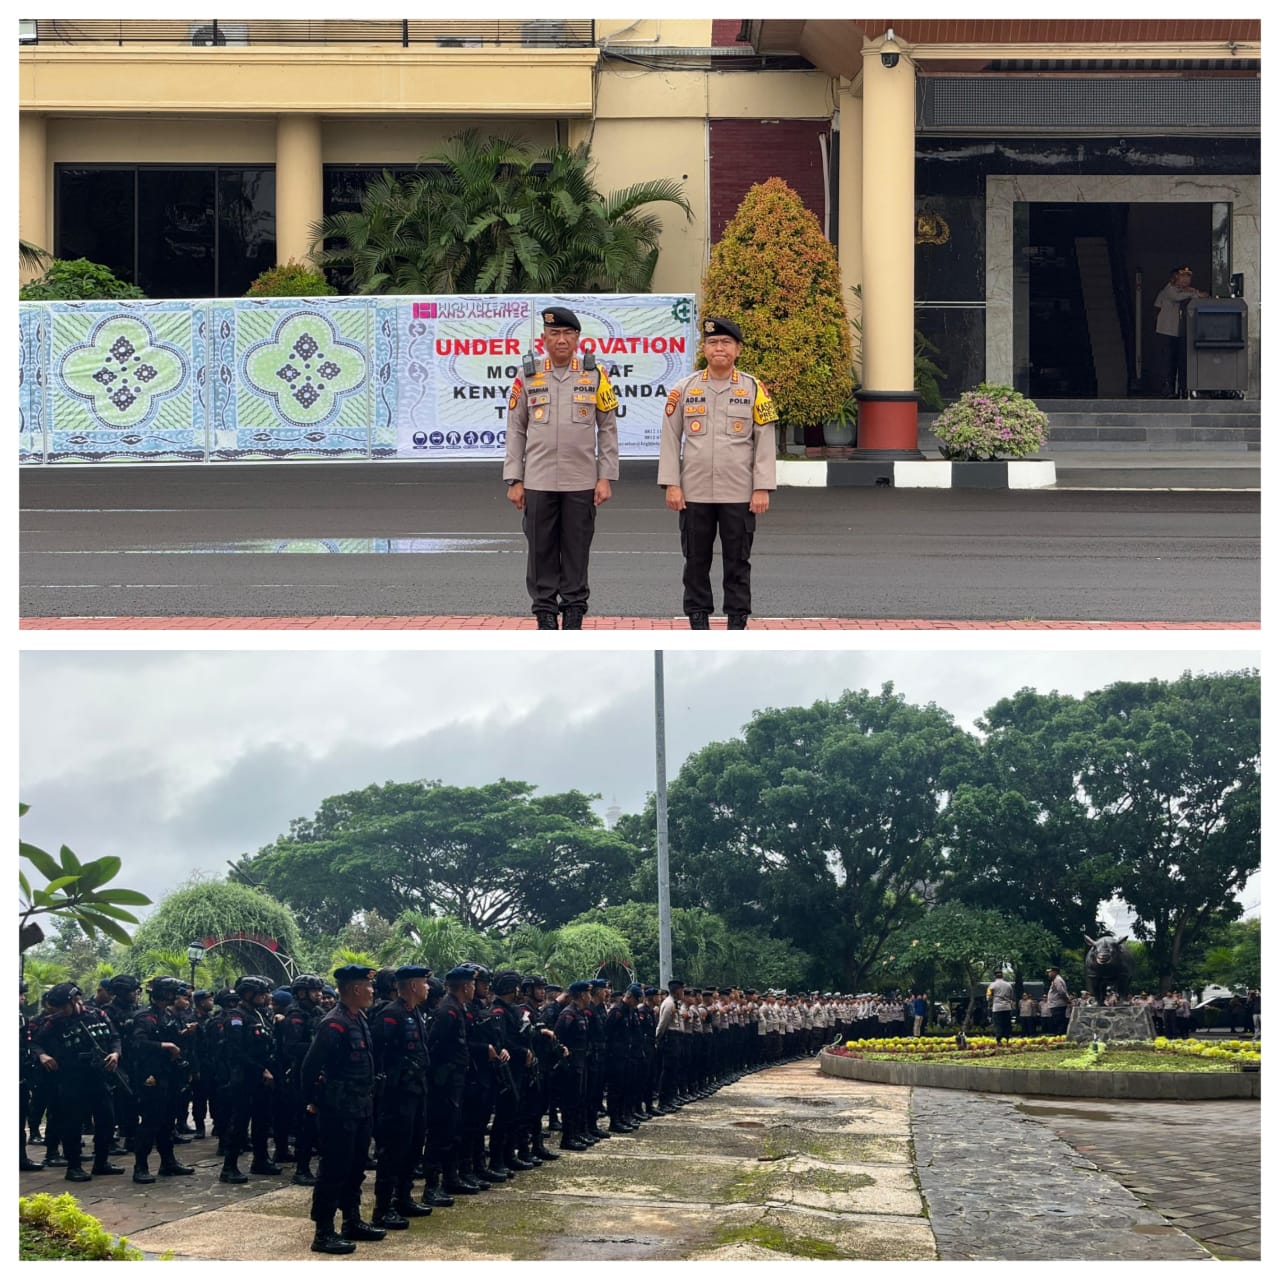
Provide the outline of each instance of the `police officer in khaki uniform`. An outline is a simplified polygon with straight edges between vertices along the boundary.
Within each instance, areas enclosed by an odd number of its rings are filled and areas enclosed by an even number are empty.
[[[528,542],[527,587],[539,629],[556,629],[562,612],[564,629],[581,629],[589,598],[588,562],[595,521],[595,509],[611,497],[611,481],[618,479],[617,398],[603,369],[596,367],[593,354],[576,355],[581,325],[575,313],[563,307],[548,307],[542,312],[545,357],[525,359],[526,384],[518,378],[512,386],[507,415],[506,457],[503,472],[510,501],[524,514],[523,527]]]
[[[703,322],[703,350],[708,366],[675,384],[667,400],[660,449],[658,483],[666,489],[666,506],[679,513],[681,544],[685,560],[683,605],[692,629],[709,629],[709,616],[714,610],[710,574],[715,537],[719,534],[723,567],[723,602],[729,629],[745,629],[751,609],[750,554],[757,516],[768,511],[770,491],[776,488],[776,409],[761,381],[735,368],[743,346],[740,327],[725,318],[707,317]]]

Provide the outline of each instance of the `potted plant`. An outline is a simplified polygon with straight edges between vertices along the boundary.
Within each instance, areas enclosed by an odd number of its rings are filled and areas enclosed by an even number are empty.
[[[1034,403],[1009,386],[983,383],[975,389],[968,391],[943,411],[933,423],[933,431],[938,440],[943,458],[954,461],[987,461],[1028,458],[1038,452],[1048,440],[1049,416],[1036,407]]]
[[[852,391],[835,413],[824,422],[823,427],[824,444],[829,447],[846,447],[852,445],[855,439],[858,408],[858,403]]]

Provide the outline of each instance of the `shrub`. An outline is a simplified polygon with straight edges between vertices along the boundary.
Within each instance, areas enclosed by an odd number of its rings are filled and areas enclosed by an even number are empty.
[[[82,258],[75,260],[53,259],[43,275],[20,288],[19,299],[25,301],[86,300],[103,299],[143,299],[147,296],[141,289],[118,279],[106,266]]]
[[[304,297],[337,295],[338,290],[330,284],[322,273],[309,265],[292,260],[263,271],[252,283],[245,296],[252,297]]]
[[[817,425],[839,414],[853,388],[853,364],[849,321],[842,302],[839,269],[834,250],[796,192],[776,176],[750,188],[714,249],[703,283],[703,314],[723,316],[739,324],[744,334],[743,368],[762,379],[774,400],[783,423],[794,426]]]
[[[1033,402],[1007,386],[982,383],[977,389],[966,392],[940,414],[933,424],[933,431],[939,441],[943,457],[955,460],[993,460],[999,457],[1022,458],[1036,453],[1047,441],[1049,418]]]
[[[43,1193],[30,1197],[19,1197],[20,1257],[35,1260],[142,1260],[144,1255],[121,1237],[118,1241],[93,1217],[81,1210],[74,1197],[69,1192],[58,1196]]]

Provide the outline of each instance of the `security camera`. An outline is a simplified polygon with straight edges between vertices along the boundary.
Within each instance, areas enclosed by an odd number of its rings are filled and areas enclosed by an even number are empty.
[[[898,65],[900,55],[896,45],[893,29],[889,28],[886,33],[880,55],[882,66],[890,70]]]

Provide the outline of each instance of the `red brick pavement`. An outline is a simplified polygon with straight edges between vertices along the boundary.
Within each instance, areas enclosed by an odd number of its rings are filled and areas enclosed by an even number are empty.
[[[19,619],[22,630],[99,630],[122,631],[159,630],[494,630],[508,631],[536,629],[532,616],[333,616],[253,617],[175,617],[153,616],[92,617],[35,617]],[[1042,630],[1260,630],[1259,622],[1112,621],[1100,620],[1003,620],[988,621],[909,619],[752,618],[751,629],[764,631],[899,630],[981,631]],[[603,631],[658,631],[687,629],[685,618],[587,617],[583,629]],[[714,619],[712,629],[724,629],[724,620]]]

